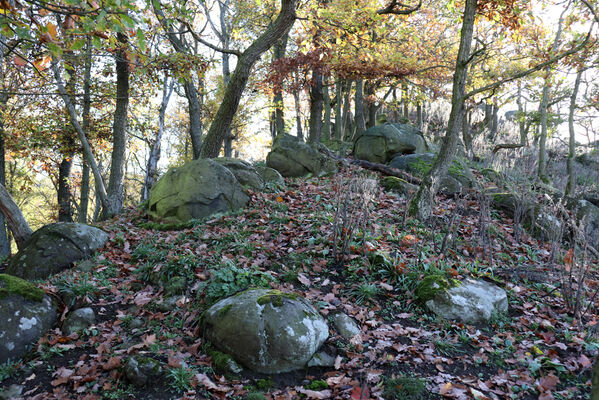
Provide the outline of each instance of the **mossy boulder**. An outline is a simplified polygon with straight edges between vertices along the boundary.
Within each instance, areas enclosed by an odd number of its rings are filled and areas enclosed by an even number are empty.
[[[265,182],[269,184],[273,184],[282,187],[286,184],[283,177],[276,169],[260,165],[256,165],[255,168]]]
[[[404,196],[408,196],[415,193],[418,189],[417,185],[410,184],[410,183],[400,178],[392,176],[386,176],[381,180],[381,184],[385,190],[395,192],[400,194]]]
[[[220,158],[214,158],[213,160],[226,167],[233,173],[240,184],[244,187],[258,191],[263,190],[265,186],[265,181],[256,169],[248,162],[238,159],[227,157],[222,157]]]
[[[276,170],[284,177],[301,177],[310,174],[317,176],[327,175],[337,171],[336,161],[319,151],[317,147],[300,141],[296,137],[284,134],[278,137],[274,140],[271,151],[267,156],[266,161],[267,166]]]
[[[423,176],[431,167],[436,157],[435,153],[416,153],[414,154],[399,154],[393,157],[389,163],[389,166],[405,171],[416,176]]]
[[[436,275],[432,275],[423,280],[419,286],[417,292],[419,299],[425,302],[426,307],[435,314],[443,318],[464,323],[477,324],[487,323],[494,315],[508,312],[508,301],[506,291],[487,281],[468,278],[462,281],[458,282]]]
[[[353,152],[356,158],[378,163],[388,163],[395,155],[402,154],[422,153],[426,151],[427,146],[422,134],[419,130],[409,124],[397,124],[386,123],[368,129],[355,138]]]
[[[162,365],[157,361],[152,358],[139,355],[135,355],[128,358],[123,369],[124,374],[128,381],[138,387],[142,387],[150,383],[161,376],[163,371]]]
[[[20,277],[27,280],[44,279],[52,275],[72,267],[75,262],[87,259],[92,255],[95,250],[104,246],[108,239],[108,234],[99,228],[77,223],[54,223],[43,227],[36,231],[26,243],[24,247],[12,258],[6,271],[8,274]]]
[[[171,169],[152,187],[149,197],[149,215],[154,218],[170,220],[174,222],[187,222],[193,219],[205,218],[217,213],[235,211],[246,206],[250,199],[232,172],[226,167],[211,159],[199,159],[191,161],[180,167]]]
[[[70,313],[65,320],[62,326],[62,332],[67,336],[73,333],[80,332],[87,328],[95,323],[96,319],[95,313],[93,309],[89,307],[85,307],[76,310]]]
[[[328,327],[324,319],[308,301],[298,295],[269,289],[251,289],[221,300],[208,309],[202,316],[201,325],[205,338],[221,351],[232,356],[237,362],[256,372],[276,374],[303,368],[328,337]]]
[[[10,359],[17,360],[26,354],[30,346],[34,343],[49,329],[53,326],[56,320],[56,307],[48,296],[40,289],[31,283],[20,278],[0,273],[0,320],[2,324],[0,328],[0,365]]]

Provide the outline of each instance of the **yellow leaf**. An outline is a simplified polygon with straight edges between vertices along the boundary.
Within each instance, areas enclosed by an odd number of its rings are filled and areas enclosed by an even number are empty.
[[[48,55],[34,61],[33,64],[35,67],[36,68],[41,71],[46,69],[49,65],[51,61],[51,57]]]
[[[275,198],[276,202],[281,203],[285,200],[280,196],[279,196]]]
[[[49,34],[52,39],[55,40],[56,40],[57,36],[57,29],[56,25],[52,24],[53,23],[48,22],[46,26]]]

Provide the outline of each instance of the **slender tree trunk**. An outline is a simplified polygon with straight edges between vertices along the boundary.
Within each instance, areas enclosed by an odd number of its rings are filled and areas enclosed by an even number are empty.
[[[219,153],[228,130],[239,105],[240,100],[250,75],[252,67],[262,54],[266,51],[284,35],[288,33],[296,18],[295,10],[299,0],[281,0],[281,9],[274,23],[247,48],[238,58],[236,67],[226,88],[223,100],[213,120],[202,147],[201,157],[206,158],[217,157]]]
[[[465,148],[467,153],[471,159],[473,154],[472,142],[472,138],[470,124],[470,115],[469,109],[464,109],[464,115],[462,119],[462,136]]]
[[[351,132],[348,136],[347,128],[349,124],[349,117],[351,105],[351,91],[353,84],[352,80],[348,80],[345,88],[343,101],[344,101],[342,116],[342,122],[341,131],[342,135],[341,140],[345,140],[347,138],[351,137]]]
[[[518,116],[517,114],[520,139],[520,144],[526,147],[528,140],[527,136],[528,132],[526,128],[524,117],[524,110],[522,100],[522,94],[521,83],[522,82],[518,81],[517,103],[518,109]]]
[[[355,137],[357,137],[363,133],[366,129],[365,117],[364,114],[364,97],[363,88],[364,86],[362,78],[356,82],[355,109],[355,120],[356,126]]]
[[[111,158],[110,174],[107,192],[111,206],[109,210],[104,210],[103,218],[108,218],[120,212],[123,206],[123,189],[124,171],[126,159],[125,157],[127,144],[127,118],[129,99],[129,64],[127,60],[126,45],[127,39],[124,34],[116,34],[121,47],[115,52],[116,70],[116,93],[117,97],[113,125],[113,148]]]
[[[0,185],[4,186],[6,183],[6,165],[5,148],[4,115],[4,110],[8,97],[5,93],[0,93]],[[0,257],[5,257],[10,256],[10,242],[7,234],[6,225],[6,221],[4,213],[0,213]],[[0,61],[1,63],[4,57],[0,57]],[[0,70],[2,70],[3,65],[0,65]]]
[[[423,121],[423,111],[421,102],[419,101],[416,105],[416,118],[417,118],[416,122],[418,129],[422,129]]]
[[[409,102],[408,87],[407,82],[403,81],[401,86],[402,90],[402,94],[403,112],[403,117],[409,120]]]
[[[576,107],[576,101],[582,77],[583,69],[579,67],[576,77],[575,83],[570,100],[568,124],[569,128],[569,151],[567,161],[567,168],[568,178],[565,190],[565,196],[570,196],[575,194],[576,190],[576,179],[574,167],[574,160],[576,153],[576,148],[574,124],[574,119]]]
[[[84,71],[83,94],[82,124],[82,128],[85,133],[89,133],[90,123],[91,95],[91,71],[92,63],[91,40],[89,37],[87,40]],[[85,161],[85,157],[83,157],[82,166],[82,179],[80,193],[80,205],[79,209],[78,222],[83,223],[87,223],[87,219],[89,203],[90,179],[90,171],[89,164]]]
[[[229,7],[229,0],[219,2],[220,14],[220,36],[222,47],[226,49],[230,47],[230,34],[227,22],[227,15]],[[222,61],[223,83],[225,87],[229,84],[231,75],[230,70],[230,53],[222,52]],[[224,157],[232,157],[232,151],[233,137],[230,126],[226,131],[224,139]]]
[[[310,89],[310,111],[309,134],[309,141],[312,143],[317,143],[321,141],[322,135],[322,118],[324,98],[323,93],[322,77],[318,71],[313,70],[313,83]]]
[[[70,200],[71,200],[71,193],[69,180],[72,164],[72,158],[64,157],[61,162],[59,168],[58,188],[57,193],[59,210],[58,211],[58,222],[72,222],[72,212]]]
[[[284,109],[284,102],[283,93],[281,88],[277,88],[274,93],[273,97],[275,122],[276,135],[283,135],[285,132]],[[286,48],[288,40],[288,34],[286,34],[275,43],[273,51],[274,55],[273,60],[279,60],[285,56]]]
[[[146,167],[146,172],[144,182],[144,186],[142,190],[141,202],[146,201],[149,197],[150,191],[156,180],[158,162],[160,158],[161,146],[161,142],[165,126],[165,116],[169,101],[174,88],[174,80],[165,75],[163,85],[163,94],[161,103],[159,108],[158,123],[158,130],[155,138],[151,146]]]
[[[329,88],[329,81],[326,75],[323,79],[323,103],[324,113],[322,131],[322,138],[325,142],[331,140],[331,106]]]
[[[473,32],[475,18],[477,6],[477,0],[465,0],[464,14],[460,37],[460,41],[453,80],[451,108],[447,131],[438,155],[429,172],[425,175],[418,191],[410,203],[409,214],[416,216],[421,220],[427,220],[432,214],[433,202],[441,181],[445,176],[455,156],[464,110],[465,91]]]
[[[342,118],[342,107],[343,85],[342,81],[339,77],[336,79],[335,90],[335,100],[336,98],[335,107],[335,139],[340,140],[342,139],[342,132],[343,127]]]
[[[367,102],[367,115],[368,117],[366,123],[366,128],[370,128],[376,126],[376,121],[377,107],[374,102]],[[375,85],[371,83],[366,82],[364,86],[364,92],[366,96],[373,96],[375,92]]]
[[[495,104],[493,104],[492,107],[491,121],[490,132],[490,138],[493,143],[496,139],[498,131],[498,106]],[[495,103],[496,99],[494,99]]]
[[[190,121],[189,132],[192,147],[193,159],[198,159],[200,156],[202,146],[203,126],[201,118],[201,105],[200,96],[191,78],[184,81],[184,89],[185,95],[188,101],[188,112]]]
[[[296,120],[297,136],[298,140],[303,141],[303,134],[302,125],[301,110],[299,94],[299,90],[298,89],[294,89],[293,91],[294,103],[296,114]]]

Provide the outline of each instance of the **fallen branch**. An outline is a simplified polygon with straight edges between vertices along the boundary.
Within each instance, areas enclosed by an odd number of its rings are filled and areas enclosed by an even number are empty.
[[[353,159],[355,160],[351,160],[351,164],[357,165],[363,168],[383,173],[384,175],[397,177],[402,179],[408,182],[416,185],[420,185],[422,183],[421,179],[415,177],[399,169],[387,166],[383,164],[375,163],[363,160]]]
[[[499,144],[495,146],[492,152],[494,154],[496,154],[499,150],[506,149],[514,149],[521,148],[525,146],[526,145],[521,143],[519,144],[513,144],[505,143],[503,144]]]

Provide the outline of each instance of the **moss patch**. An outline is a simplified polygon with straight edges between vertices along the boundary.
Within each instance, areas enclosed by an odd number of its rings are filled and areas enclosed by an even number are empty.
[[[45,293],[45,292],[28,281],[6,274],[0,274],[0,301],[12,294],[18,295],[29,300],[37,302],[41,302]]]
[[[425,303],[430,300],[434,298],[438,293],[444,292],[448,289],[455,286],[459,285],[459,281],[449,279],[443,275],[437,274],[432,274],[434,275],[429,275],[422,279],[418,286],[416,290],[416,297],[420,302]]]
[[[232,307],[233,305],[231,304],[229,304],[223,307],[218,311],[218,314],[220,317],[224,317],[229,311]]]
[[[260,305],[264,305],[270,303],[276,307],[281,307],[283,304],[283,299],[286,298],[296,300],[300,297],[294,293],[287,293],[277,290],[272,290],[263,295],[257,298],[257,303]]]
[[[382,179],[381,183],[384,188],[389,191],[403,191],[403,189],[410,184],[406,181],[400,178],[392,176],[387,176]]]

